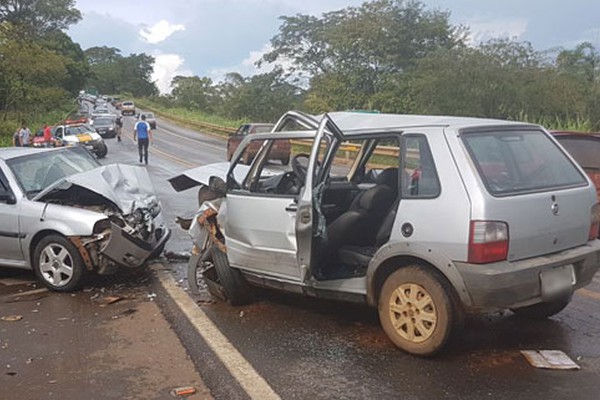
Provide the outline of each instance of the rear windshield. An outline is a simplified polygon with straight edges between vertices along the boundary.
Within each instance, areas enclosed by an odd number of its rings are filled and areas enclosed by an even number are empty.
[[[563,152],[543,131],[537,130],[497,130],[499,131],[469,132],[461,136],[489,192],[497,196],[541,191],[578,186],[587,184],[587,180]]]

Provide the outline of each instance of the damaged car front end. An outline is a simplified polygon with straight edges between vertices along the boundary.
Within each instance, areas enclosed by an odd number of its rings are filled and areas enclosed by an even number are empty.
[[[143,168],[118,164],[102,166],[86,151],[80,148],[71,148],[46,151],[38,154],[5,157],[4,179],[12,197],[4,204],[0,204],[0,218],[10,226],[14,223],[14,239],[0,239],[1,253],[0,265],[33,269],[45,285],[54,290],[63,291],[73,290],[79,286],[87,273],[108,274],[115,272],[119,267],[139,268],[161,253],[170,235],[170,231],[163,223],[160,204],[152,191],[152,185],[148,174]],[[3,250],[11,243],[21,251],[7,251]],[[12,209],[14,217],[7,216]]]

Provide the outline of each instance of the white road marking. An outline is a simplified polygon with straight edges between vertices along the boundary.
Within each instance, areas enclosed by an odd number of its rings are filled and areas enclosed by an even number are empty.
[[[176,285],[175,281],[171,275],[155,265],[154,269],[157,273],[160,283],[211,349],[217,356],[251,399],[264,400],[277,400],[281,398],[266,381],[238,351],[228,339],[222,334],[218,328],[184,291]]]

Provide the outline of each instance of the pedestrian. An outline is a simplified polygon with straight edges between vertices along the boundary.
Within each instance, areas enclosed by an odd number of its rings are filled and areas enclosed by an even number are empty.
[[[121,142],[121,133],[123,125],[122,118],[121,116],[117,116],[116,121],[117,134],[117,138],[118,142]]]
[[[151,126],[146,122],[146,116],[142,114],[141,120],[137,122],[134,127],[134,131],[133,140],[138,142],[139,160],[140,164],[144,160],[145,164],[148,164],[148,148],[152,140]]]
[[[47,124],[46,125],[45,123],[43,132],[44,144],[45,147],[52,147],[53,137],[51,129]]]
[[[29,129],[26,125],[27,124],[23,123],[20,130],[19,131],[20,144],[24,147],[28,147],[30,143],[31,133]]]
[[[18,128],[13,135],[12,142],[14,147],[19,147],[21,146],[20,133],[20,128]]]

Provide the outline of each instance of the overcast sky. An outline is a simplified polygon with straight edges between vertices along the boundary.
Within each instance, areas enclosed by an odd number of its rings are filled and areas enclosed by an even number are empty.
[[[162,92],[169,91],[171,78],[176,75],[189,75],[208,76],[216,80],[221,79],[225,73],[235,71],[247,76],[257,72],[253,65],[268,48],[270,40],[277,33],[281,22],[278,17],[283,15],[308,14],[319,15],[324,12],[362,4],[362,0],[114,0],[77,0],[76,7],[83,12],[83,19],[67,33],[85,49],[95,46],[117,47],[125,57],[132,53],[147,53],[157,58],[153,77]],[[522,41],[530,41],[537,50],[544,50],[560,46],[570,48],[583,41],[590,41],[600,50],[600,0],[423,0],[427,7],[451,11],[451,23],[469,26],[474,44],[494,37],[514,37]]]

